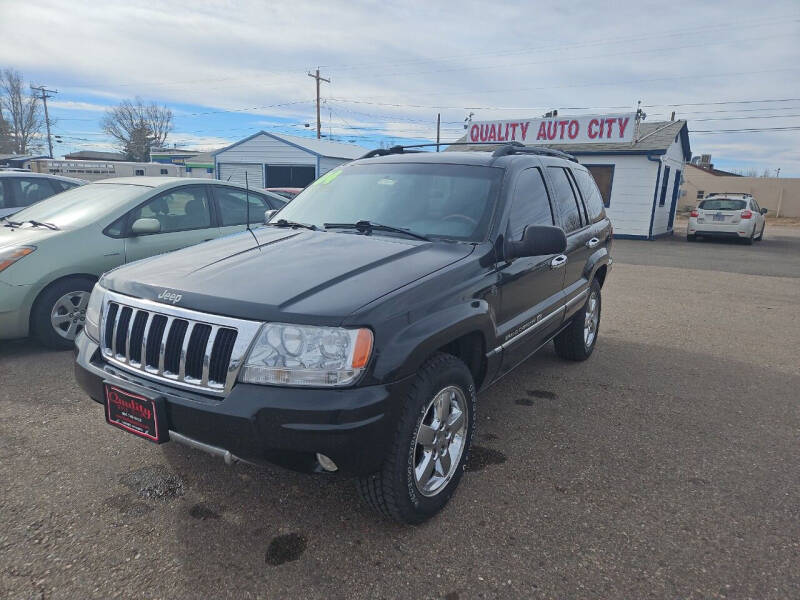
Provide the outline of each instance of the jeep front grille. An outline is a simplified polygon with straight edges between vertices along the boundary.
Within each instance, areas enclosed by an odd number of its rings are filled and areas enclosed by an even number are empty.
[[[106,292],[101,325],[103,357],[110,363],[147,378],[181,387],[218,395],[226,395],[234,384],[239,368],[262,324],[257,322],[203,313],[147,300],[129,297],[113,292]]]

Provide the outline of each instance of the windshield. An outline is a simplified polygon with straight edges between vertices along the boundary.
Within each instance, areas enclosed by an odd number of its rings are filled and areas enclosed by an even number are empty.
[[[53,224],[61,228],[79,226],[90,223],[124,205],[130,200],[151,190],[149,188],[135,185],[117,184],[88,184],[61,193],[41,201],[14,214],[11,220],[15,222],[23,222],[31,220]]]
[[[746,208],[746,201],[723,198],[718,199],[710,199],[702,201],[699,205],[699,208],[705,210],[741,210]]]
[[[355,164],[333,170],[315,181],[275,216],[272,221],[284,220],[315,225],[321,228],[326,223],[352,223],[363,221],[405,229],[420,235],[468,241],[479,241],[483,239],[488,228],[503,171],[492,167],[440,164],[400,163],[377,163],[373,164]],[[396,235],[375,230],[376,235]]]

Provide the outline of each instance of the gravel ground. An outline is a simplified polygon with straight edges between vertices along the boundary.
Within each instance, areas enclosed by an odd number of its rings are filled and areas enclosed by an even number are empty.
[[[402,527],[374,516],[358,501],[350,481],[243,465],[225,466],[222,461],[171,443],[160,448],[104,424],[101,407],[88,400],[73,381],[71,352],[47,352],[27,341],[0,344],[0,598],[534,598],[800,598],[800,428],[798,342],[800,335],[800,232],[777,228],[753,248],[724,242],[689,244],[679,238],[655,242],[615,241],[615,267],[605,286],[601,333],[594,356],[584,364],[562,363],[548,347],[481,396],[477,440],[469,470],[452,502],[439,517],[419,527]]]

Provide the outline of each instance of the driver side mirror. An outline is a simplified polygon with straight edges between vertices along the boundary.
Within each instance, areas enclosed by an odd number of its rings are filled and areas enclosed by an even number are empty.
[[[278,211],[274,209],[269,209],[271,210],[266,210],[264,216],[264,223],[268,223],[270,220]]]
[[[768,209],[766,208],[762,208],[761,207],[760,212],[762,215],[766,215],[768,211]]]
[[[131,232],[136,235],[159,233],[161,230],[161,225],[159,220],[154,218],[139,218],[132,223]]]
[[[521,257],[542,256],[562,253],[566,250],[567,244],[566,235],[560,227],[551,226],[527,225],[524,230],[521,241],[510,241],[506,243],[505,252],[505,259],[509,261]]]

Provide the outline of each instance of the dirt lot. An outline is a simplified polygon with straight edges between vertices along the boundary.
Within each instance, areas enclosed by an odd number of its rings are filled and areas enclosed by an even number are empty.
[[[678,237],[656,242],[616,241],[614,269],[606,283],[600,339],[593,358],[582,364],[564,364],[548,348],[480,397],[479,431],[470,466],[459,491],[442,515],[421,527],[404,527],[381,520],[361,505],[350,482],[240,465],[227,467],[219,460],[169,443],[162,449],[105,425],[100,406],[88,400],[73,381],[71,353],[47,353],[28,341],[1,344],[0,358],[0,598],[450,598],[689,598],[800,598],[800,365],[796,356],[800,334],[800,231],[776,227],[752,248],[725,242],[688,243]]]

